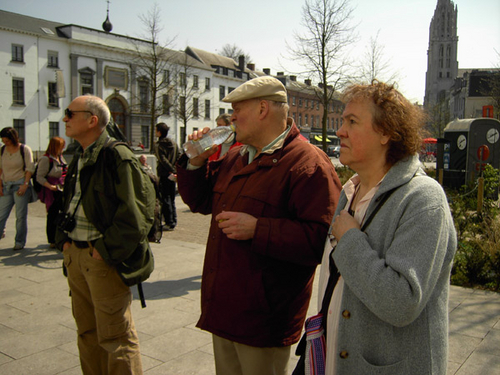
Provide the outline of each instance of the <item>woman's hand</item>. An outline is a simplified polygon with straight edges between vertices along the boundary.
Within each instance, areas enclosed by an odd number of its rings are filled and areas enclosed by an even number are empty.
[[[332,233],[338,242],[346,232],[351,229],[355,228],[360,229],[360,227],[356,220],[346,210],[342,210],[339,214],[335,219],[332,225]]]
[[[17,192],[18,196],[23,196],[26,192],[28,188],[28,185],[26,184],[24,184],[20,186]]]

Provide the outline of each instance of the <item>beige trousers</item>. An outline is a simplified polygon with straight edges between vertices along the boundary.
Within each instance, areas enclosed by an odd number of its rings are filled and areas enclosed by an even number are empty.
[[[130,374],[139,375],[143,374],[138,338],[131,315],[131,302],[132,298],[130,288],[125,285],[114,268],[107,265],[104,261],[91,258],[92,248],[81,249],[72,245],[62,253],[68,274],[68,283],[71,291],[73,315],[76,321],[78,337],[78,345],[82,370],[83,374],[93,374],[125,375]]]
[[[216,369],[216,375],[286,375],[290,356],[291,347],[273,347],[267,348],[254,347],[234,342],[212,334]]]

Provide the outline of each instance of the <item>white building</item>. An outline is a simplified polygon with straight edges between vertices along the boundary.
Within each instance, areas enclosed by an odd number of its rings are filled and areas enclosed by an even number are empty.
[[[151,97],[147,75],[137,56],[151,49],[151,44],[147,41],[75,25],[67,25],[0,10],[0,69],[5,73],[0,75],[0,115],[1,127],[12,126],[18,130],[22,142],[28,144],[37,155],[44,152],[51,137],[60,136],[66,139],[63,119],[64,110],[75,97],[88,93],[104,98],[109,107],[115,123],[119,126],[131,145],[136,147],[140,142],[149,150],[152,120],[149,108]],[[230,112],[232,106],[219,100],[243,82],[260,74],[246,67],[243,60],[238,65],[231,59],[189,47],[184,51],[168,51],[168,63],[164,66],[163,77],[169,81],[156,98],[159,117],[152,123],[165,122],[171,127],[171,137],[181,144],[193,130],[215,126],[215,118],[221,113]]]
[[[215,117],[224,113],[232,113],[232,108],[230,103],[221,102],[223,98],[237,87],[248,80],[260,76],[265,75],[264,73],[255,71],[255,64],[245,64],[244,56],[241,55],[237,64],[233,59],[212,53],[193,47],[187,47],[185,51],[187,55],[191,56],[201,63],[212,68],[213,72],[212,81],[212,86],[214,90],[214,108],[216,112]]]

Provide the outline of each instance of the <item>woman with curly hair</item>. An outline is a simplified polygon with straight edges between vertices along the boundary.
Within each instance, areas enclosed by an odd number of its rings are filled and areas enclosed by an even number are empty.
[[[440,185],[433,179],[425,175],[418,158],[421,143],[424,118],[423,113],[392,86],[375,81],[371,84],[350,86],[342,95],[345,106],[342,125],[337,134],[341,141],[340,161],[357,173],[344,185],[326,243],[321,270],[319,308],[325,303],[323,325],[326,329],[326,374],[445,374],[447,369],[448,301],[449,279],[457,241],[454,226],[447,199]]]

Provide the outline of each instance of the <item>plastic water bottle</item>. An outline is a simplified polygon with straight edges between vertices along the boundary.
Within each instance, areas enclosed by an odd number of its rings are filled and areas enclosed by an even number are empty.
[[[220,126],[212,129],[204,135],[201,139],[195,140],[191,140],[187,142],[182,146],[186,154],[190,159],[195,157],[199,155],[205,151],[209,149],[214,145],[219,145],[228,139],[230,135],[234,133],[235,129],[233,125],[227,126]]]

